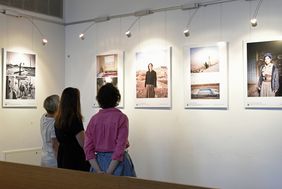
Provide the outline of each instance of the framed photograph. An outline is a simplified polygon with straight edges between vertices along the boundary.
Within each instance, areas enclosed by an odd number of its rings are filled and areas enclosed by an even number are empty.
[[[124,59],[124,51],[114,50],[112,51],[101,53],[96,55],[96,60],[95,64],[96,69],[95,78],[95,95],[96,97],[98,91],[101,87],[102,86],[107,83],[111,83],[119,89],[121,95],[121,99],[118,107],[123,107],[124,103],[124,99],[123,95],[124,89],[123,71]],[[94,107],[98,107],[99,106],[97,101],[95,99],[94,106]]]
[[[245,69],[244,73],[245,97],[245,108],[282,108],[282,47],[282,43],[281,39],[277,40],[259,41],[247,41],[243,42]]]
[[[228,66],[227,57],[227,42],[219,42],[215,43],[201,45],[196,45],[184,47],[184,88],[185,104],[185,108],[228,108],[228,91],[227,84],[228,86],[227,70]]]
[[[2,71],[3,69],[3,80],[2,78],[3,84],[3,96],[2,107],[36,107],[36,65],[36,55],[32,53],[22,52],[18,52],[2,49],[3,66]]]
[[[136,53],[136,80],[135,78],[136,83],[136,87],[135,92],[136,92],[136,96],[135,100],[136,108],[171,108],[171,47],[167,48],[161,48],[149,49],[137,52]]]

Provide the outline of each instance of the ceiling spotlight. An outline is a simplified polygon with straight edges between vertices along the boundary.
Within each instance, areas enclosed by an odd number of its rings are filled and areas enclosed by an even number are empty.
[[[187,29],[183,31],[185,37],[189,37],[190,36],[190,32],[189,29]]]
[[[42,39],[42,44],[45,45],[48,43],[48,40],[45,38]]]
[[[131,33],[129,29],[125,34],[128,38],[130,38],[132,34]]]
[[[254,18],[250,20],[252,27],[256,27],[257,25],[257,20],[258,19]]]
[[[79,36],[80,39],[83,40],[85,39],[85,36],[82,32]]]

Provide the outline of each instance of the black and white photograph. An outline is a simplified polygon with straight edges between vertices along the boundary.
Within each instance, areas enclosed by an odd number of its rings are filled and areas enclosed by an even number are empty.
[[[10,51],[3,49],[3,90],[3,107],[34,107],[36,98],[35,96],[36,92],[36,55],[31,53],[19,52]]]

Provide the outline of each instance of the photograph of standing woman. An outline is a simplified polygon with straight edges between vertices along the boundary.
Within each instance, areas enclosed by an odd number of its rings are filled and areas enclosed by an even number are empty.
[[[278,69],[274,63],[273,65],[272,59],[272,55],[271,53],[267,53],[265,54],[264,55],[264,64],[261,66],[260,71],[259,79],[258,83],[258,87],[259,93],[261,97],[274,97],[279,88],[279,74]]]
[[[247,70],[247,85],[248,89],[247,94],[248,97],[282,97],[282,88],[279,86],[282,86],[282,42],[278,40],[276,41],[247,42],[246,46]]]
[[[141,51],[136,53],[136,97],[140,102],[144,100],[142,103],[150,101],[156,101],[156,103],[160,103],[160,99],[167,99],[169,95],[170,71],[170,53],[169,49],[160,49],[162,50],[156,49],[158,50],[146,51]]]
[[[145,81],[146,98],[155,98],[155,89],[157,86],[157,75],[155,71],[153,69],[153,65],[154,64],[150,63],[148,65],[148,71],[146,72]]]

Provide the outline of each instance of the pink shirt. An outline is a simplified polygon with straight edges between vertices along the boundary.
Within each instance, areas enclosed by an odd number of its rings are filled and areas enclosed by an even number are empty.
[[[87,127],[85,134],[85,141],[84,148],[87,160],[96,158],[95,152],[113,152],[112,159],[122,161],[124,152],[127,147],[129,147],[128,136],[128,119],[126,115],[122,113],[119,109],[115,108],[109,108],[107,109],[102,109],[96,114],[92,117]]]

